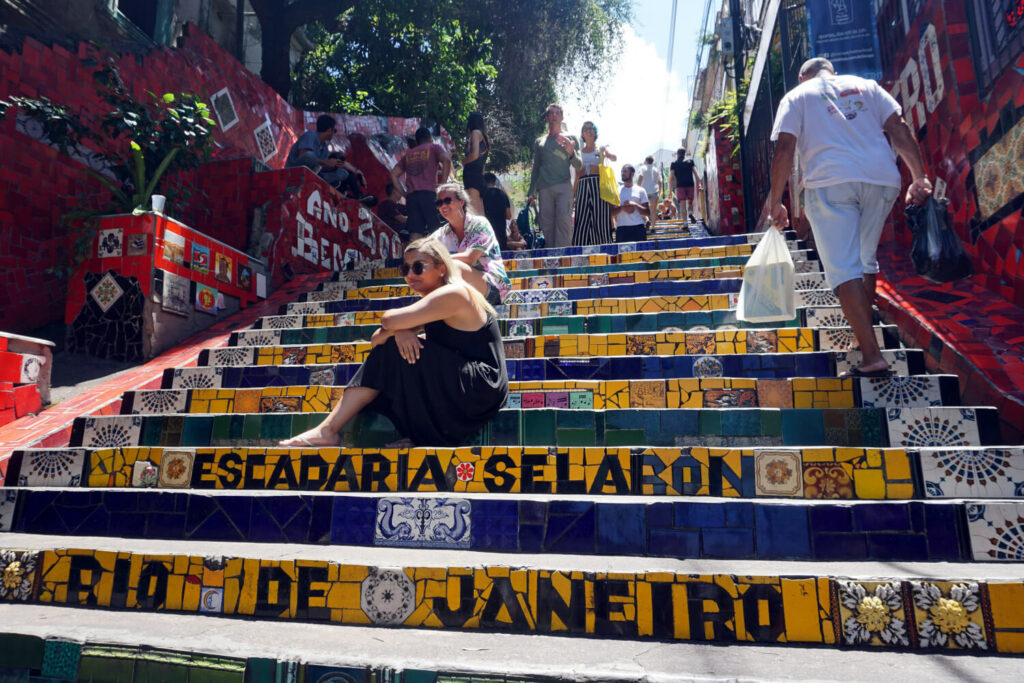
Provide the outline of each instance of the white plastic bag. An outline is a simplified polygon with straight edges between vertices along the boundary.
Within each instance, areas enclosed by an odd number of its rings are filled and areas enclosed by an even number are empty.
[[[736,316],[739,321],[756,322],[789,321],[796,316],[795,269],[791,256],[782,233],[770,226],[746,263],[742,285],[738,300]]]

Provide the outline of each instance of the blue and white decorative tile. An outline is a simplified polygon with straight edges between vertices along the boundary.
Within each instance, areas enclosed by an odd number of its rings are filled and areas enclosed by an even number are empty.
[[[120,257],[123,251],[123,228],[106,229],[98,231],[97,246],[97,258]]]
[[[114,416],[99,418],[86,418],[82,440],[82,444],[89,448],[120,448],[137,446],[140,440],[142,423],[142,417],[136,416]]]
[[[905,350],[897,349],[883,349],[882,354],[894,374],[899,375],[909,375],[909,367]],[[847,351],[834,351],[837,375],[849,371],[861,363],[862,355],[859,348]]]
[[[570,259],[570,267],[585,267],[590,265],[590,260],[587,255],[571,256]]]
[[[344,298],[343,292],[331,290],[315,290],[307,293],[307,300],[310,302],[325,302],[339,300]]]
[[[835,293],[829,289],[815,289],[813,290],[800,290],[796,292],[797,296],[797,305],[802,307],[817,306],[838,306],[840,303]]]
[[[291,303],[287,305],[287,313],[291,315],[322,315],[326,313],[325,306],[322,302],[299,302],[297,303]]]
[[[268,329],[278,329],[297,328],[302,326],[302,320],[301,316],[270,316],[264,319],[264,327]]]
[[[402,569],[386,569],[371,567],[367,578],[363,580],[360,590],[360,608],[373,623],[384,625],[400,625],[411,615],[415,607],[416,588],[411,579]]]
[[[934,408],[890,408],[886,412],[890,445],[894,447],[919,448],[963,447],[980,445],[980,439],[975,411],[970,408],[932,407]]]
[[[540,259],[543,265],[541,266],[545,269],[556,269],[561,268],[560,257],[545,257]]]
[[[533,320],[511,320],[508,325],[508,336],[513,337],[522,337],[533,336],[535,333],[535,326]]]
[[[222,388],[223,368],[207,367],[177,368],[173,371],[172,388],[177,389],[199,389]]]
[[[89,295],[101,310],[105,313],[123,296],[124,292],[123,288],[118,284],[109,270],[96,284],[90,291]]]
[[[636,243],[625,242],[627,243],[618,243],[618,253],[620,254],[631,253],[636,251]]]
[[[969,533],[973,558],[978,561],[1024,561],[1024,502],[999,502],[1001,503],[970,504],[966,506]]]
[[[2,550],[0,554],[0,600],[12,602],[28,602],[33,594],[38,553],[31,551]]]
[[[830,306],[828,307],[807,307],[804,312],[805,326],[809,328],[849,328],[849,323],[839,306],[834,307]]]
[[[792,253],[794,260],[795,273],[805,273],[820,272],[821,270],[820,262],[816,260],[808,260],[806,251],[794,251]]]
[[[172,414],[185,412],[187,401],[187,392],[183,390],[154,390],[150,391],[134,391],[134,400],[132,406],[132,414]]]
[[[939,376],[931,375],[898,375],[890,377],[864,378],[859,379],[862,408],[909,408],[941,406],[942,402]]]
[[[541,277],[530,278],[530,289],[550,289],[554,287],[554,278],[549,276],[541,276]]]
[[[794,282],[796,290],[805,290],[824,289],[828,287],[825,281],[824,274],[820,272],[812,272],[810,273],[798,273],[795,277]]]
[[[0,488],[0,532],[10,531],[13,528],[15,511],[18,497],[18,491],[14,489],[8,489]]]
[[[272,346],[280,344],[281,333],[277,330],[244,330],[237,333],[237,342],[236,346]]]
[[[374,544],[380,546],[400,546],[446,548],[469,548],[471,540],[471,505],[468,500],[449,498],[430,498],[387,497],[380,500],[377,507]]]
[[[923,449],[919,450],[919,459],[926,496],[932,498],[1024,498],[1024,448],[991,448]]]
[[[694,360],[693,365],[693,376],[697,378],[715,378],[724,376],[724,367],[722,363],[718,358],[711,356],[702,356]]]
[[[531,290],[510,290],[507,294],[503,302],[505,305],[520,304],[526,303],[525,292]]]
[[[222,613],[223,609],[223,587],[215,587],[203,586],[201,590],[199,606],[199,611],[207,613]]]
[[[548,316],[567,316],[573,314],[573,302],[564,300],[549,301],[548,308]]]
[[[842,327],[818,327],[818,350],[825,351],[835,350],[840,351],[846,351],[851,349],[856,345],[856,340],[851,328],[844,326]],[[874,327],[873,331],[880,348],[883,348],[885,343],[883,331],[880,327]]]
[[[581,255],[588,256],[594,254],[598,254],[602,253],[600,245],[588,245],[581,248]]]
[[[252,365],[255,351],[252,347],[227,347],[210,349],[208,366],[241,366]]]
[[[79,486],[85,465],[86,453],[85,449],[64,449],[60,450],[24,450],[18,480],[18,486],[51,487]]]

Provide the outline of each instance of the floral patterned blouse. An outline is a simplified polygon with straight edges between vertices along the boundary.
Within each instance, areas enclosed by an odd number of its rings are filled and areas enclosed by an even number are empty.
[[[460,241],[448,222],[430,236],[439,240],[452,254],[472,249],[480,251],[481,255],[472,267],[483,272],[488,282],[497,290],[503,302],[511,286],[510,279],[506,272],[501,256],[500,247],[492,227],[485,217],[467,214],[463,239]]]

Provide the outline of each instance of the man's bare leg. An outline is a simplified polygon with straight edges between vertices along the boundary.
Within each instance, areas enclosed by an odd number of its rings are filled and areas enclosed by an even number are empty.
[[[862,354],[862,360],[858,369],[863,372],[872,372],[884,370],[888,367],[875,337],[872,322],[872,303],[867,294],[865,281],[861,279],[844,282],[836,289],[844,314],[849,322]]]
[[[334,447],[339,445],[340,433],[344,426],[379,395],[379,391],[368,387],[352,387],[345,389],[341,400],[335,406],[321,424],[294,437],[280,442],[281,446],[299,447],[308,446],[315,446]]]

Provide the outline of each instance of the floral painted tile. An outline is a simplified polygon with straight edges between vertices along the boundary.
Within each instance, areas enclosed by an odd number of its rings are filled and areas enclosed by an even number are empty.
[[[755,488],[757,496],[770,496],[797,497],[801,496],[803,487],[803,472],[799,453],[792,451],[768,450],[755,450],[754,454],[755,476]]]
[[[124,292],[123,288],[118,284],[109,270],[97,283],[90,291],[89,295],[101,310],[105,313],[123,296]]]
[[[971,408],[933,408],[891,408],[886,411],[890,445],[911,448],[976,446],[980,444],[980,439],[975,411]]]
[[[851,474],[852,466],[834,462],[804,462],[802,466],[804,497],[810,499],[854,499],[854,486]]]
[[[968,582],[964,583],[915,581],[910,582],[917,634],[918,647],[963,650],[989,650],[981,604],[980,587],[978,583]]]
[[[37,552],[27,551],[3,550],[0,554],[0,600],[12,602],[28,602],[32,597],[34,590],[34,585],[37,556]]]
[[[60,450],[25,450],[23,454],[18,480],[18,486],[40,486],[59,487],[80,485],[87,453],[84,449],[64,449]]]
[[[908,631],[907,609],[903,599],[902,587],[899,582],[863,582],[836,580],[840,625],[843,645],[866,645],[884,647],[906,647],[911,645]]]
[[[159,468],[149,461],[143,460],[138,460],[133,463],[133,468],[131,486],[137,488],[155,488],[158,484],[159,473]]]
[[[173,450],[165,450],[162,456],[159,472],[159,488],[185,488],[189,486],[191,479],[193,463],[195,455],[193,451]]]
[[[880,378],[859,378],[861,401],[861,406],[865,408],[917,408],[943,405],[939,377],[931,375],[904,375]]]
[[[919,458],[925,495],[932,498],[1024,498],[1024,448],[947,448],[943,449],[920,449]]]
[[[968,504],[966,509],[972,553],[975,560],[982,561],[1009,561],[1020,562],[1024,561],[1024,502],[998,502],[1000,503]]]

